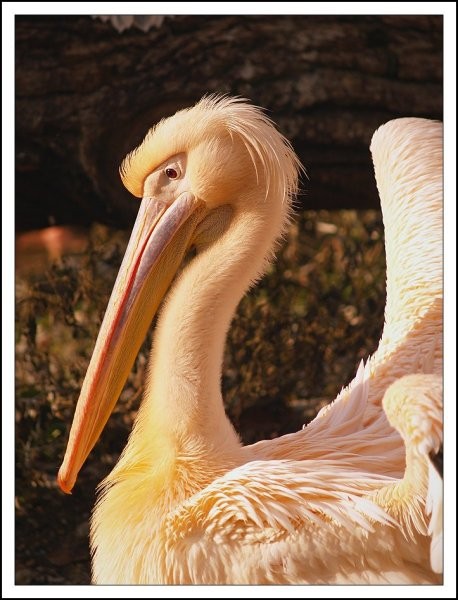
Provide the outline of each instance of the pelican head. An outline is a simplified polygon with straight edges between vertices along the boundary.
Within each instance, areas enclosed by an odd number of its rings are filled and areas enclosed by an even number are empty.
[[[79,398],[63,463],[58,473],[58,484],[68,494],[74,486],[78,473],[101,433],[121,392],[146,333],[183,260],[191,248],[201,254],[222,237],[238,215],[243,214],[248,227],[259,228],[261,222],[267,239],[263,260],[250,276],[253,280],[260,275],[275,241],[283,232],[291,210],[291,199],[296,189],[299,163],[290,145],[261,110],[240,99],[211,96],[203,99],[194,106],[160,122],[148,132],[140,146],[128,155],[122,164],[120,171],[123,184],[135,197],[142,198],[138,214],[124,258],[117,277]],[[257,243],[263,244],[261,236]]]

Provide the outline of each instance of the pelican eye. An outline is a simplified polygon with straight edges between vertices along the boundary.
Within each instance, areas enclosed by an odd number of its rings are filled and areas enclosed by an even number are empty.
[[[175,179],[177,178],[179,174],[177,170],[175,168],[169,167],[165,169],[165,173],[169,179]]]

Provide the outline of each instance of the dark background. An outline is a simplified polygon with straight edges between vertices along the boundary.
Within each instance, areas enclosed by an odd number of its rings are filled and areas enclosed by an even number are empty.
[[[266,109],[284,134],[289,138],[310,174],[304,205],[310,208],[365,208],[379,206],[368,149],[372,133],[383,121],[402,116],[442,118],[442,16],[186,16],[166,17],[159,27],[152,25],[147,33],[134,26],[119,33],[111,24],[88,16],[16,16],[16,227],[18,231],[65,223],[88,225],[96,220],[128,228],[137,208],[122,187],[117,172],[122,157],[135,146],[157,120],[197,101],[206,93],[217,92],[244,96]]]

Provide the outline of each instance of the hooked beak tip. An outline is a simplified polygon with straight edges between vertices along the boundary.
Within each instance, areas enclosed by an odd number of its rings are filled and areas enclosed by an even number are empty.
[[[73,487],[74,484],[70,482],[68,478],[62,473],[62,466],[58,473],[57,477],[57,481],[60,489],[66,494],[67,494],[71,495],[71,491]]]

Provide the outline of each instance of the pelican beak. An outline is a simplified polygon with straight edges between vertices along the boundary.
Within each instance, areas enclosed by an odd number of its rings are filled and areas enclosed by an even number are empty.
[[[112,292],[77,404],[64,459],[58,474],[58,483],[63,492],[70,493],[75,483],[78,473],[99,437],[110,415],[126,381],[151,322],[191,242],[196,228],[205,213],[204,204],[196,199],[190,192],[184,192],[169,206],[157,202],[154,198],[144,197]]]

